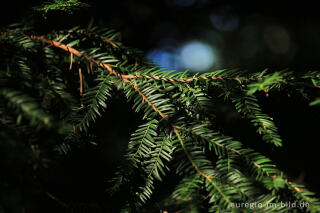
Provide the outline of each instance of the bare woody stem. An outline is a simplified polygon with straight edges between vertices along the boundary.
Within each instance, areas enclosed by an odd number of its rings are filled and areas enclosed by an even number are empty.
[[[140,74],[134,75],[130,75],[120,74],[116,72],[116,71],[112,69],[110,64],[101,63],[98,61],[82,53],[74,48],[68,46],[59,42],[51,40],[47,40],[44,36],[27,36],[31,39],[35,39],[49,44],[49,46],[54,46],[64,50],[76,56],[81,57],[82,57],[91,63],[95,64],[99,66],[108,70],[111,75],[115,75],[119,77],[121,79],[131,79],[144,78],[156,80],[160,80],[168,82],[177,82],[186,83],[201,80],[235,80],[239,81],[238,77],[233,79],[229,78],[225,78],[212,76],[208,77],[197,77],[185,79],[181,78],[178,80],[162,77],[157,76],[141,75]],[[73,57],[72,55],[71,58]]]

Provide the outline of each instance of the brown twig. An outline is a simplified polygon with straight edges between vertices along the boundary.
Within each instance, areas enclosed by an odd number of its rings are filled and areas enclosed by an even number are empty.
[[[72,68],[73,60],[73,53],[71,51],[70,56],[70,63],[69,70],[73,69]]]
[[[230,80],[234,80],[236,79],[217,77],[213,76],[207,77],[198,77],[185,79],[181,78],[179,80],[171,79],[163,77],[145,75],[135,74],[137,75],[128,74],[130,75],[120,74],[118,73],[112,69],[110,64],[101,63],[94,59],[88,56],[73,48],[59,42],[51,40],[47,40],[45,37],[41,36],[27,36],[30,38],[39,40],[45,43],[51,44],[51,45],[59,48],[69,52],[79,57],[83,57],[88,61],[108,70],[110,74],[115,75],[122,79],[131,79],[144,78],[156,80],[162,80],[168,82],[175,82],[186,83],[201,80],[222,80],[226,79]]]
[[[50,198],[55,201],[60,205],[66,208],[68,208],[68,205],[64,202],[59,199],[51,194],[52,193],[46,192],[44,193]]]
[[[156,106],[152,104],[150,100],[143,94],[135,84],[131,82],[126,79],[124,79],[124,83],[125,82],[133,87],[136,92],[138,92],[138,93],[142,98],[142,103],[146,102],[146,103],[152,107],[154,111],[158,113],[160,116],[166,120],[168,120],[168,117],[159,110]]]
[[[91,27],[93,26],[94,21],[94,17],[92,16],[90,20],[87,28],[88,30],[92,28]]]
[[[80,66],[78,70],[79,74],[80,88],[79,87],[80,92],[80,96],[82,96],[83,92],[83,87],[82,72],[81,68]]]

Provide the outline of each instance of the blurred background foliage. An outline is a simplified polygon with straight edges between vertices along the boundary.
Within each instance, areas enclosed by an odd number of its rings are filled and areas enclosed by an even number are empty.
[[[146,56],[167,69],[181,71],[188,69],[192,72],[204,72],[215,69],[226,68],[237,68],[254,72],[268,68],[275,71],[288,68],[298,72],[305,72],[309,70],[319,70],[320,44],[320,19],[315,1],[266,1],[190,0],[162,0],[156,1],[144,0],[82,1],[92,6],[70,13],[48,11],[45,18],[31,8],[44,2],[39,0],[19,1],[11,0],[0,6],[0,22],[2,30],[9,24],[20,21],[36,26],[39,34],[45,34],[53,30],[70,28],[77,25],[84,27],[101,26],[116,29],[121,33],[121,41],[127,45],[143,50]],[[0,191],[0,201],[12,207],[11,212],[64,212],[63,201],[75,206],[79,203],[85,203],[93,206],[108,199],[108,195],[102,186],[106,185],[108,177],[112,176],[118,160],[127,144],[129,136],[137,125],[138,117],[119,96],[113,101],[104,116],[98,121],[96,130],[101,143],[96,146],[87,145],[74,151],[71,155],[67,155],[60,165],[51,165],[50,169],[42,169],[43,180],[38,180],[50,186],[50,192],[54,192],[55,198],[49,195],[39,195],[34,190],[39,188],[36,183],[27,185],[23,182],[17,185],[15,190],[7,189],[4,182]],[[242,119],[231,106],[222,105],[217,110],[221,112],[218,118],[225,125],[226,133],[248,143],[267,156],[272,158],[279,167],[298,183],[303,183],[311,190],[320,194],[320,185],[317,174],[318,164],[316,160],[318,153],[316,147],[319,140],[317,134],[320,115],[317,106],[311,107],[300,98],[279,95],[263,98],[265,111],[280,122],[279,130],[284,140],[282,148],[272,150],[268,145],[257,143],[258,137],[248,123]],[[1,138],[11,138],[7,135],[0,135],[0,182],[2,172],[9,172],[16,175],[18,184],[20,176],[32,176],[29,160],[34,167],[36,159],[27,159],[22,145],[9,142],[5,143],[1,142]],[[106,202],[110,212],[116,212],[116,203]],[[164,197],[166,193],[162,192],[154,196]],[[107,147],[111,145],[117,148],[112,150]],[[21,202],[27,210],[21,210]],[[161,211],[154,206],[155,213]],[[23,194],[28,194],[27,198],[22,198]]]
[[[265,1],[197,0],[161,0],[157,1],[139,0],[99,1],[94,0],[90,1],[84,1],[92,6],[84,10],[75,11],[73,15],[55,13],[48,11],[48,19],[44,22],[39,17],[37,24],[42,24],[43,30],[71,27],[79,24],[85,27],[90,23],[100,26],[106,26],[119,30],[122,34],[122,39],[127,45],[137,47],[147,53],[148,57],[153,59],[161,65],[170,69],[182,70],[187,69],[198,72],[203,72],[217,68],[237,68],[253,70],[268,68],[292,68],[296,70],[317,69],[318,63],[320,42],[318,38],[320,34],[319,21],[316,2],[312,1]],[[1,25],[8,24],[27,16],[27,9],[39,4],[43,1],[32,0],[28,1],[8,1],[6,6],[1,5]],[[192,59],[185,51],[191,49],[194,53]]]

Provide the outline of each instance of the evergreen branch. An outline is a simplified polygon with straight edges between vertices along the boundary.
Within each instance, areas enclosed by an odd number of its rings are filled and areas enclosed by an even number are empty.
[[[217,87],[219,95],[226,96],[230,95],[237,111],[250,120],[258,128],[258,132],[263,135],[262,140],[281,146],[281,139],[272,118],[263,112],[254,93],[261,91],[267,92],[284,85],[292,86],[286,88],[306,91],[308,101],[320,95],[311,93],[320,87],[320,72],[313,72],[296,76],[292,72],[284,71],[268,74],[264,71],[240,76],[238,70],[220,70],[200,75],[191,76],[188,72],[178,73],[171,71],[164,71],[155,65],[145,63],[139,52],[134,51],[113,40],[116,36],[115,31],[94,29],[85,31],[75,27],[70,30],[51,33],[46,36],[26,36],[19,30],[1,33],[0,44],[4,51],[1,56],[5,59],[0,68],[0,96],[4,98],[0,102],[0,138],[10,142],[15,140],[13,136],[27,135],[36,159],[50,151],[65,153],[70,150],[72,143],[79,145],[83,142],[89,142],[97,137],[92,125],[98,117],[102,116],[113,88],[125,93],[128,103],[132,104],[136,112],[142,112],[145,123],[139,126],[131,136],[126,157],[122,166],[116,170],[116,176],[113,180],[113,191],[124,190],[130,196],[125,205],[126,209],[136,210],[149,200],[156,189],[157,181],[162,181],[172,167],[182,179],[172,194],[174,201],[186,202],[193,199],[200,202],[189,202],[185,205],[198,205],[206,199],[205,211],[226,212],[239,210],[230,208],[236,202],[247,202],[266,205],[251,211],[262,212],[286,212],[288,208],[266,206],[270,203],[296,199],[310,203],[307,211],[314,212],[320,211],[319,202],[314,195],[302,186],[289,182],[270,160],[252,149],[244,147],[242,143],[222,134],[218,123],[214,123],[214,114],[211,110],[217,105],[211,101]],[[48,127],[56,126],[55,118],[74,124],[74,133],[70,124],[63,125],[70,127],[65,138],[59,137],[62,131],[46,131]],[[70,70],[80,63],[79,58],[84,62],[87,72],[80,70],[84,67],[76,66],[77,72],[62,72],[66,67]],[[41,148],[33,149],[49,133],[53,135]],[[45,56],[38,61],[33,59],[38,55]],[[64,51],[54,51],[49,47],[55,47]],[[36,100],[27,94],[36,93]],[[320,100],[316,99],[312,104],[318,104]],[[80,85],[80,95],[76,89]],[[12,137],[6,133],[12,131]],[[92,65],[98,66],[94,71]],[[90,45],[98,46],[89,49]]]
[[[244,93],[238,96],[232,97],[232,101],[235,105],[237,111],[247,118],[250,119],[254,126],[260,126],[257,130],[257,132],[261,135],[263,135],[262,139],[266,141],[267,142],[272,143],[276,146],[281,146],[282,144],[282,140],[278,133],[278,129],[274,123],[272,118],[262,112],[262,110],[259,105],[258,102],[257,98],[252,94],[251,95],[244,92]]]
[[[319,212],[320,212],[320,200],[314,197],[311,197],[315,195],[315,193],[311,192],[302,186],[295,183],[289,181],[285,181],[287,186],[295,196],[297,198],[301,201],[306,201],[307,205],[308,203],[307,210],[307,211],[312,213]]]
[[[85,3],[80,2],[77,0],[55,0],[51,3],[46,3],[41,6],[35,7],[32,8],[36,11],[37,11],[41,12],[46,19],[46,14],[50,11],[61,11],[65,12],[69,14],[72,14],[75,10],[79,10],[80,8],[84,8],[89,7],[89,5]]]
[[[107,96],[110,96],[111,85],[109,81],[110,81],[110,77],[109,75],[105,75],[105,77],[101,72],[101,76],[96,79],[96,81],[99,81],[98,85],[92,88],[90,88],[84,93],[82,107],[75,110],[80,111],[87,109],[87,110],[80,120],[76,121],[76,128],[80,128],[80,131],[84,130],[87,131],[90,125],[89,125],[91,121],[95,121],[98,116],[101,116],[101,108],[102,110],[106,109],[107,105],[106,104]]]
[[[260,158],[262,157],[253,152],[248,149],[244,155],[244,157],[251,162],[254,166],[255,167],[264,172],[269,176],[270,175],[275,172],[272,164],[271,167],[267,164],[264,163],[271,161],[264,157]],[[211,177],[202,172],[194,162],[195,161],[191,161],[193,166],[194,166],[199,174],[203,176],[212,184],[211,182],[212,182]],[[240,155],[243,155],[241,152],[231,147],[231,149],[228,147],[226,148]],[[145,100],[145,96],[139,90],[135,88],[139,93]],[[217,146],[225,148],[222,144],[216,142],[216,144]],[[260,173],[258,173],[257,179],[259,179],[262,177]],[[177,135],[177,128],[178,127],[174,126],[174,130]],[[161,111],[160,114],[156,108],[152,108],[161,115],[162,115]],[[192,159],[190,155],[187,155],[187,156],[189,160]],[[181,144],[181,137],[178,136],[180,142]],[[222,193],[223,192],[219,189],[218,191]],[[184,146],[183,147],[185,151],[187,151]],[[249,154],[252,157],[248,157]],[[165,116],[165,120],[167,120]],[[236,147],[238,146],[237,144]],[[213,182],[213,184],[215,186],[214,184]]]
[[[170,96],[182,104],[184,109],[188,116],[192,117],[193,119],[202,120],[207,120],[207,122],[209,122],[209,118],[214,118],[215,116],[213,113],[214,106],[213,101],[209,96],[209,95],[205,93],[204,89],[200,86],[196,85],[192,86],[188,84],[177,84],[176,86],[179,90],[175,93]]]
[[[52,126],[53,119],[51,115],[48,114],[43,111],[35,100],[24,93],[19,91],[17,91],[10,89],[0,89],[0,95],[6,99],[7,99],[8,103],[8,105],[13,107],[17,109],[18,117],[18,121],[20,120],[21,122],[22,117],[20,116],[23,116],[30,120],[30,124],[34,126],[38,126],[40,124],[43,126],[49,127]]]
[[[320,103],[320,98],[316,98],[316,99],[308,104],[311,106],[319,105]]]
[[[139,89],[135,84],[125,79],[124,82],[125,82],[133,87],[136,92],[140,95],[142,99],[142,103],[146,102],[149,106],[151,106],[153,110],[163,118],[163,119],[168,120],[168,116],[164,114],[149,100]]]
[[[183,78],[181,77],[175,78],[174,75],[170,77],[165,77],[153,75],[142,74],[136,73],[138,74],[121,74],[112,69],[110,64],[102,63],[99,62],[71,47],[63,44],[59,42],[51,40],[47,40],[44,36],[27,36],[30,38],[39,40],[43,42],[62,49],[75,55],[79,57],[84,57],[88,61],[108,70],[111,75],[115,75],[121,79],[140,79],[138,78],[152,79],[157,81],[174,82],[185,83],[189,83],[202,80],[206,81],[209,80],[228,80],[235,81],[242,84],[242,82],[251,80],[252,81],[259,80],[259,81],[263,80],[268,83],[263,83],[263,85],[267,85],[269,89],[273,88],[275,85],[279,85],[279,83],[285,81],[285,80],[282,76],[280,80],[273,81],[279,76],[278,75],[266,76],[264,80],[262,77],[250,76],[246,78],[240,77],[232,77],[234,78],[227,77],[215,76],[223,74],[224,70],[220,71],[220,70],[201,76],[197,76],[190,78]],[[251,94],[254,88],[256,88],[254,83],[251,83],[252,87],[249,94]],[[261,84],[259,82],[258,88],[254,92],[259,89]],[[293,78],[291,77],[286,80],[293,80]],[[266,86],[263,86],[264,91]],[[135,71],[139,73],[139,70]],[[317,85],[315,87],[319,88]],[[273,78],[270,80],[268,79]]]
[[[97,34],[92,33],[87,30],[88,31],[82,30],[78,29],[80,30],[68,30],[67,32],[71,33],[73,32],[86,35],[88,36],[92,36],[98,38],[107,43],[111,45],[112,47],[119,48],[119,46],[110,39],[104,37]]]
[[[147,179],[148,179],[153,175],[159,180],[161,181],[162,180],[159,174],[158,169],[164,176],[165,174],[162,168],[163,164],[161,159],[163,158],[165,160],[169,162],[171,159],[172,158],[170,154],[172,153],[172,150],[169,143],[168,142],[165,137],[163,137],[160,144],[158,144],[155,150],[150,153],[151,156],[156,156],[156,158],[152,158],[152,160],[150,160],[151,165],[149,166]]]
[[[172,194],[172,198],[176,200],[178,200],[189,201],[193,199],[193,195],[200,190],[201,186],[204,182],[204,177],[202,176],[198,173],[197,173],[192,177],[190,177],[188,176],[182,179],[181,181],[176,187],[173,193]]]
[[[140,199],[144,202],[151,197],[152,192],[154,188],[154,178],[155,178],[160,181],[162,181],[161,175],[159,174],[165,175],[165,170],[169,170],[169,168],[164,164],[164,160],[168,162],[170,162],[172,157],[171,158],[172,149],[170,144],[167,140],[166,137],[162,137],[156,145],[155,149],[149,153],[150,154],[144,157],[145,159],[150,158],[150,160],[144,161],[143,166],[147,168],[145,170],[146,174],[145,184],[142,188],[142,192],[139,195]]]
[[[156,131],[157,131],[157,127],[158,121],[154,119],[153,119],[144,124],[139,126],[137,130],[132,135],[129,144],[128,148],[129,150],[129,158],[135,161],[140,161],[137,157],[137,155],[143,157],[149,154],[151,150],[150,151],[150,147],[154,146],[154,142],[153,135],[154,137],[158,135]],[[137,146],[139,146],[135,149],[133,149]]]
[[[177,136],[179,141],[187,157],[198,174],[204,177],[219,193],[230,206],[232,203],[232,201],[223,193],[221,188],[212,180],[211,176],[208,175],[200,170],[197,164],[193,161],[192,157],[189,153],[185,146],[183,141],[176,126],[173,125],[173,127],[174,131]]]
[[[217,156],[224,158],[229,151],[237,156],[243,157],[252,168],[256,176],[256,180],[261,181],[264,177],[264,173],[267,177],[271,178],[271,176],[276,175],[280,173],[271,162],[271,160],[252,150],[248,148],[242,148],[242,144],[240,142],[236,141],[231,137],[224,136],[217,132],[215,132],[207,128],[205,124],[199,124],[195,123],[190,128],[186,128],[181,126],[175,128],[181,128],[185,131],[191,133],[191,137],[194,136],[198,137],[199,141],[203,140],[210,143],[204,143],[209,145],[209,150],[214,150]]]
[[[278,84],[282,81],[284,81],[282,76],[281,76],[279,72],[275,72],[270,76],[264,76],[264,79],[262,79],[259,81],[258,82],[249,84],[248,87],[249,88],[247,92],[248,95],[252,95],[257,91],[267,91],[271,89],[273,87]]]
[[[63,44],[60,42],[51,40],[47,40],[44,36],[26,36],[31,39],[35,39],[44,42],[42,43],[47,43],[58,48],[62,49],[79,57],[81,57],[85,58],[88,62],[93,63],[99,66],[108,70],[111,75],[115,75],[119,77],[121,79],[130,79],[143,78],[156,80],[170,82],[175,82],[186,83],[201,80],[239,80],[236,78],[225,78],[213,76],[206,76],[190,78],[186,79],[182,78],[177,79],[161,77],[157,76],[136,74],[137,75],[129,74],[130,75],[116,73],[116,71],[112,69],[110,64],[102,63],[94,59],[67,45]]]
[[[106,68],[109,72],[110,74],[118,76],[120,78],[122,78],[122,75],[117,73],[117,72],[112,69],[110,64],[102,63],[92,58],[69,46],[56,41],[50,40],[45,39],[43,36],[27,36],[31,39],[36,39],[42,41],[43,43],[47,43],[53,46],[57,47],[66,51],[70,53],[71,54],[76,55],[76,56],[85,58],[88,62],[93,63],[103,68]]]
[[[241,200],[246,200],[248,199],[250,201],[254,200],[254,196],[260,195],[258,191],[254,189],[254,181],[251,181],[253,180],[247,178],[240,170],[241,169],[240,165],[234,165],[230,166],[230,164],[235,164],[239,163],[237,158],[231,159],[225,159],[221,158],[216,162],[216,166],[215,168],[218,173],[219,171],[219,175],[222,180],[234,188],[238,190],[240,195],[239,198]]]

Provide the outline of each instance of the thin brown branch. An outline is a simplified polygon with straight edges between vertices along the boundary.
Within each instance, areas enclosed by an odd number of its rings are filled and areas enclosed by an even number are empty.
[[[131,79],[144,78],[156,80],[162,80],[168,82],[175,82],[186,83],[201,80],[222,80],[226,79],[231,80],[231,79],[219,77],[212,76],[208,77],[198,77],[186,79],[181,78],[178,80],[162,77],[155,76],[143,75],[138,74],[134,75],[130,74],[131,75],[120,74],[115,71],[112,69],[110,64],[101,63],[94,59],[88,56],[73,48],[59,42],[51,40],[47,40],[45,37],[41,36],[27,36],[30,38],[39,40],[45,43],[47,43],[71,53],[79,57],[83,57],[88,61],[108,70],[110,74],[115,75],[122,79]]]
[[[79,74],[80,88],[79,87],[80,92],[80,96],[82,96],[83,92],[83,87],[82,72],[81,68],[80,66],[78,70]]]
[[[159,114],[160,116],[166,120],[168,120],[168,117],[164,114],[150,101],[149,100],[139,89],[135,84],[131,82],[126,79],[124,79],[124,83],[125,82],[133,87],[136,92],[138,92],[138,93],[142,98],[142,103],[146,102],[147,103],[151,106],[153,110]]]
[[[111,68],[110,64],[107,64],[101,63],[94,59],[88,56],[73,48],[59,42],[51,40],[47,40],[45,37],[41,36],[29,36],[29,38],[34,39],[36,39],[41,41],[44,43],[52,44],[54,46],[64,50],[73,54],[79,57],[83,57],[88,61],[92,63],[94,63],[103,68],[106,68],[110,73],[111,74],[121,77],[121,75],[117,73]]]
[[[176,134],[181,145],[188,159],[197,172],[199,174],[205,178],[206,178],[208,182],[210,182],[213,186],[220,194],[228,203],[231,203],[231,200],[225,195],[217,184],[213,181],[211,176],[206,174],[207,173],[202,172],[198,166],[193,160],[191,155],[188,151],[184,144],[184,143],[176,126],[174,125],[171,126],[173,127],[175,134]]]
[[[72,68],[73,60],[73,53],[71,51],[70,56],[70,63],[69,70],[73,69]]]
[[[90,20],[87,28],[88,30],[91,29],[92,25],[93,27],[94,20],[94,16],[93,18],[92,16]]]
[[[240,83],[241,85],[241,81],[238,77],[232,78],[227,78],[211,76],[204,77],[204,76],[197,77],[185,79],[182,78],[178,80],[162,77],[155,76],[141,75],[138,74],[134,75],[126,75],[122,74],[122,75],[117,73],[113,70],[111,69],[110,64],[106,64],[100,63],[93,59],[85,55],[78,51],[73,48],[55,41],[45,39],[45,37],[43,36],[26,36],[32,39],[37,39],[49,44],[46,48],[50,47],[51,46],[55,46],[81,57],[82,56],[87,60],[90,62],[90,68],[92,68],[92,63],[94,63],[103,68],[107,68],[111,74],[115,75],[122,79],[131,79],[144,78],[156,80],[160,80],[168,82],[175,82],[186,83],[201,80],[234,80]],[[1,32],[0,33],[1,35],[5,35],[7,34],[16,32],[16,30],[8,29],[8,30]],[[100,38],[115,47],[119,47],[117,45],[110,40],[109,40],[102,37]],[[83,31],[79,30],[74,31],[70,30],[67,32],[75,32],[85,34],[89,34]],[[320,86],[316,85],[313,87],[320,88]],[[262,80],[261,76],[258,80]]]
[[[46,192],[44,193],[50,198],[55,201],[60,205],[66,208],[68,208],[68,205],[64,202],[59,199],[51,194],[52,193]]]

